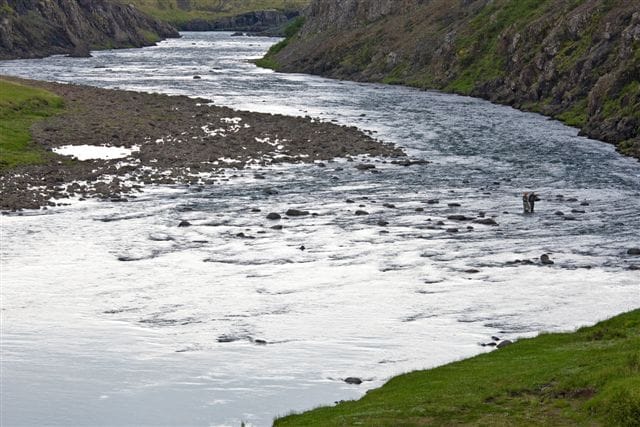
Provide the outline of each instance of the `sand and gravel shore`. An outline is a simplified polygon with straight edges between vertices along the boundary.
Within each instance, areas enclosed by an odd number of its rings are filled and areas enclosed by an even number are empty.
[[[70,197],[98,197],[121,202],[132,196],[146,184],[167,184],[209,185],[219,182],[229,168],[241,169],[250,166],[267,166],[278,162],[310,163],[337,158],[363,155],[401,158],[405,156],[402,150],[377,140],[353,127],[348,127],[307,118],[239,111],[212,105],[208,100],[177,96],[169,96],[3,77],[5,79],[46,89],[62,97],[66,107],[63,113],[36,123],[32,128],[33,142],[49,152],[44,164],[18,167],[0,172],[1,210],[34,209],[62,204]],[[95,147],[119,147],[127,154],[123,157],[107,159],[95,158],[84,160],[57,154],[62,146],[80,149]]]

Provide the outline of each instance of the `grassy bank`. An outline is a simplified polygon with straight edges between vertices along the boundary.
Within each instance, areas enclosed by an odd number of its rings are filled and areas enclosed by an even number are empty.
[[[284,30],[284,39],[272,46],[270,48],[264,57],[255,61],[256,65],[263,68],[278,69],[280,66],[275,57],[277,53],[283,50],[298,33],[304,24],[306,18],[300,16],[290,22]]]
[[[282,418],[275,421],[275,426],[331,426],[354,425],[383,426],[444,425],[589,425],[640,426],[640,310],[635,310],[573,333],[545,334],[532,339],[525,339],[505,348],[486,354],[426,371],[417,371],[394,378],[382,387],[371,391],[361,399]]]
[[[130,0],[123,3],[133,4],[143,11],[159,19],[173,24],[179,27],[184,23],[195,20],[215,21],[226,17],[235,16],[250,12],[262,10],[297,10],[306,6],[310,0],[219,0],[215,1],[207,0],[192,0],[186,3],[176,0]]]
[[[35,164],[43,162],[46,152],[32,143],[30,131],[31,126],[37,121],[57,113],[63,109],[63,99],[50,92],[0,79],[0,170],[27,164]]]

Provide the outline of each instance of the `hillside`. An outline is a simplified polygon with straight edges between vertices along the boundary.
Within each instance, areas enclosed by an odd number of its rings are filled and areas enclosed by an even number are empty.
[[[170,23],[181,30],[193,30],[198,31],[211,30],[251,31],[257,32],[280,27],[293,17],[297,16],[302,9],[309,4],[309,0],[129,0],[119,0],[124,3],[133,4],[141,10],[157,18]]]
[[[275,426],[450,426],[454,425],[481,426],[587,426],[640,426],[640,310],[636,310],[573,333],[557,334],[544,334],[532,339],[525,339],[501,349],[469,359],[429,370],[409,373],[392,379],[382,387],[371,391],[358,401],[342,402],[333,407],[322,408],[276,420]]]
[[[459,2],[412,0],[314,0],[310,6],[305,24],[297,35],[273,50],[263,63],[282,71],[313,73],[335,78],[408,85],[428,89],[436,89],[479,97],[557,118],[580,129],[584,135],[616,144],[620,151],[640,158],[640,13],[635,2],[620,0],[468,0]]]
[[[78,55],[87,55],[89,49],[136,47],[149,46],[165,37],[177,37],[178,33],[169,25],[141,13],[133,7],[106,0],[57,0],[53,1],[41,0],[0,0],[0,59],[29,58],[42,57],[55,54],[74,53]]]

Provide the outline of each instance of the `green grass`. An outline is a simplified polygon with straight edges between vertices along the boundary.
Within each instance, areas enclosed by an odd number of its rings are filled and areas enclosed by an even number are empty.
[[[27,164],[35,164],[43,162],[46,152],[32,143],[30,129],[34,122],[50,116],[62,110],[63,106],[63,99],[47,91],[15,83],[0,79],[0,170]]]
[[[255,61],[255,64],[259,67],[273,69],[277,69],[281,66],[275,58],[275,55],[287,47],[290,42],[298,33],[304,24],[306,18],[299,16],[293,20],[285,27],[284,32],[285,38],[281,41],[272,46],[264,57]]]
[[[396,377],[380,388],[369,392],[362,399],[275,420],[275,426],[344,426],[353,425],[376,426],[463,425],[509,426],[518,425],[585,425],[640,426],[640,310],[635,310],[573,333],[555,334],[544,334],[532,339],[525,339],[505,348],[430,370],[414,372]]]
[[[260,10],[286,10],[299,9],[307,6],[310,0],[191,0],[187,2],[180,2],[176,0],[119,0],[125,4],[133,4],[141,10],[161,20],[169,22],[177,26],[196,19],[201,19],[212,21],[222,18]],[[183,3],[182,8],[178,3]]]

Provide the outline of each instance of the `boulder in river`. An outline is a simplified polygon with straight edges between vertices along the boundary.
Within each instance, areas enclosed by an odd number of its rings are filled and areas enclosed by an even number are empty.
[[[450,220],[461,221],[466,221],[472,219],[470,218],[469,218],[464,215],[461,215],[458,214],[454,215],[450,215],[446,218]]]
[[[368,215],[370,214],[366,211],[362,210],[357,210],[355,213],[355,215],[360,216]]]
[[[281,215],[277,213],[273,212],[270,212],[266,217],[267,219],[272,220],[277,220],[281,219]]]
[[[305,216],[310,214],[310,212],[296,209],[288,209],[285,214],[288,216],[293,217]]]
[[[368,170],[375,169],[375,166],[376,165],[363,163],[364,164],[359,164],[354,167],[359,170],[364,171]]]
[[[185,220],[181,221],[178,225],[178,227],[187,227],[191,226],[191,223],[188,221]]]
[[[627,254],[630,255],[636,256],[640,255],[640,248],[631,248],[627,250]]]
[[[480,218],[482,219],[477,219],[472,222],[485,225],[497,226],[498,224],[494,219],[490,218]]]
[[[548,254],[543,254],[540,256],[540,260],[543,265],[550,265],[554,264],[554,261],[551,260]]]
[[[362,383],[363,382],[362,379],[355,377],[348,377],[344,379],[344,382],[348,384],[358,385]]]

